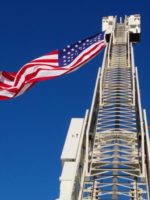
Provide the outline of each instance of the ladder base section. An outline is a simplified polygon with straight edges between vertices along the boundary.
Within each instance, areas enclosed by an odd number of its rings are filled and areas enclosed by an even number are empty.
[[[108,171],[103,171],[94,176],[86,177],[84,183],[84,188],[83,193],[82,200],[143,200],[147,200],[148,198],[146,192],[146,182],[145,178],[139,177],[134,176],[124,172],[119,172],[121,171],[117,170],[114,172],[111,172],[108,168]]]

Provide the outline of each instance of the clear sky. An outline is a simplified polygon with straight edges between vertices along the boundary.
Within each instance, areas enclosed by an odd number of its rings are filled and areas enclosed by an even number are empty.
[[[61,173],[61,166],[60,157],[71,117],[83,117],[86,109],[90,107],[97,71],[102,62],[103,52],[79,70],[69,75],[48,81],[42,82],[36,85],[29,91],[23,95],[15,99],[0,102],[0,200],[53,200],[58,197],[59,189],[59,177]],[[74,42],[101,31],[101,20],[103,16],[112,15],[116,15],[121,16],[140,13],[142,17],[142,34],[141,43],[135,46],[135,54],[136,64],[139,68],[140,82],[143,106],[147,109],[148,116],[150,124],[150,91],[149,87],[150,83],[150,63],[149,59],[150,55],[149,50],[150,42],[149,38],[150,32],[150,10],[149,1],[143,0],[109,0],[105,1],[99,0],[60,0],[54,1],[50,0],[34,1],[21,1],[17,0],[9,1],[5,0],[0,2],[0,70],[12,71],[16,71],[25,63],[35,58],[57,49],[61,49],[68,44]]]

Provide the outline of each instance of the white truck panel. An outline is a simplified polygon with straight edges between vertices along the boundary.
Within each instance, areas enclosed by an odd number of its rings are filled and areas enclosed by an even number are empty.
[[[72,118],[69,128],[66,139],[63,150],[61,157],[62,161],[72,160],[72,161],[76,159],[78,148],[78,146],[80,139],[83,123],[84,118]]]
[[[76,163],[74,162],[65,162],[63,166],[62,175],[61,173],[60,182],[61,180],[60,189],[60,195],[59,200],[67,200],[71,199],[72,192],[72,188],[75,175],[76,171]]]
[[[60,181],[70,181],[74,178],[75,174],[75,162],[65,162],[63,168],[62,173],[60,179]]]

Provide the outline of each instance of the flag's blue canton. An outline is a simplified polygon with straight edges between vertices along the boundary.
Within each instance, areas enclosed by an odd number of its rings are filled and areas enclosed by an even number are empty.
[[[104,36],[103,32],[93,36],[85,39],[74,44],[68,45],[64,49],[60,50],[59,49],[59,53],[58,56],[59,54],[58,60],[59,58],[59,66],[63,67],[68,65],[69,64],[83,51],[87,48],[91,46],[93,44],[99,41],[103,40]]]

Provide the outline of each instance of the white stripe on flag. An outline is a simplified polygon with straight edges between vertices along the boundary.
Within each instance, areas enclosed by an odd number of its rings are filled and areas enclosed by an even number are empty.
[[[36,60],[35,61],[43,59],[47,60],[45,59],[58,59],[58,54],[53,54],[55,55],[48,55],[42,56],[38,58],[37,58],[32,61]]]
[[[14,81],[11,81],[8,79],[2,74],[0,76],[0,81],[5,84],[7,84],[11,86],[12,86],[13,82]]]
[[[39,71],[37,75],[33,77],[35,78],[31,79],[32,80],[36,79],[36,78],[51,77],[55,76],[59,76],[67,72],[69,70],[65,69],[67,70],[43,70]]]
[[[18,84],[15,86],[18,88],[21,86],[24,81],[26,76],[35,72],[39,69],[43,70],[41,69],[48,70],[53,70],[54,68],[50,66],[42,65],[44,66],[40,65],[41,66],[37,65],[39,66],[33,66],[29,68],[27,68],[25,72],[24,72],[19,80]]]
[[[11,98],[12,97],[16,94],[15,93],[7,91],[8,90],[0,90],[0,96],[3,96]]]

